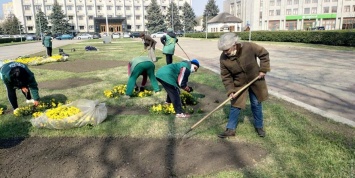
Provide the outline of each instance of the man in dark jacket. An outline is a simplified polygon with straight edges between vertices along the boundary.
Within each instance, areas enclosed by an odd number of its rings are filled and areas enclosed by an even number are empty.
[[[156,62],[155,50],[155,46],[157,42],[154,39],[142,32],[140,35],[141,39],[143,40],[144,46],[144,50],[148,50],[149,52],[148,56],[149,56],[150,59],[154,62]]]
[[[175,49],[175,46],[178,41],[178,38],[177,40],[176,35],[170,27],[169,29],[168,27],[167,32],[169,32],[160,39],[162,44],[164,45],[163,50],[163,54],[167,55],[166,56],[166,62],[167,64],[171,64],[173,61],[173,57]]]
[[[241,109],[244,109],[248,93],[254,120],[254,126],[256,131],[260,137],[265,137],[265,132],[263,128],[263,119],[262,106],[261,102],[267,99],[268,95],[267,85],[264,78],[266,73],[270,71],[270,63],[268,50],[254,43],[248,42],[240,42],[235,33],[226,33],[220,37],[218,44],[219,50],[223,51],[220,57],[220,68],[222,81],[227,91],[227,95],[232,98],[228,124],[226,127],[226,131],[218,135],[221,138],[232,136],[235,136],[235,130],[237,126],[239,113]],[[244,86],[258,76],[259,79],[252,84],[238,96],[234,96],[233,94],[240,90]],[[260,61],[260,65],[258,64],[257,57]]]
[[[43,37],[42,42],[43,46],[46,47],[47,55],[49,57],[53,56],[52,55],[52,43],[53,37],[51,36],[51,32],[46,32],[45,36]]]
[[[8,98],[13,108],[15,114],[15,111],[18,107],[18,105],[16,93],[16,89],[20,89],[23,94],[25,95],[26,99],[26,103],[32,103],[36,106],[38,106],[39,102],[38,85],[35,79],[34,75],[25,64],[14,62],[10,62],[5,64],[0,68],[1,79],[3,80],[7,90]],[[33,95],[33,100],[32,98]]]
[[[192,87],[187,86],[188,78],[192,72],[196,72],[200,66],[198,60],[194,59],[190,61],[184,61],[177,63],[169,64],[160,68],[157,72],[156,75],[157,80],[160,82],[166,91],[167,92],[167,96],[166,103],[172,103],[176,114],[176,118],[188,118],[189,116],[190,115],[184,113],[182,106],[180,95],[180,88],[181,88],[188,92],[192,92],[193,91]]]

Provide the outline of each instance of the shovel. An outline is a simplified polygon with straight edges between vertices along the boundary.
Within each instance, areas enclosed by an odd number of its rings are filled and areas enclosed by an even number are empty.
[[[234,93],[232,97],[230,97],[223,102],[213,110],[205,116],[192,126],[191,126],[189,130],[185,132],[185,133],[182,137],[182,138],[186,135],[196,127],[203,121],[213,113],[220,108],[225,104],[235,97],[237,96],[244,90],[257,80],[260,78],[258,77],[257,77],[254,79],[239,90],[238,92]]]

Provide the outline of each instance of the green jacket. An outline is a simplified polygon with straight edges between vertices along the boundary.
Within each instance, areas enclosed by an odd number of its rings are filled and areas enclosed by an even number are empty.
[[[44,36],[42,42],[42,44],[46,47],[52,47],[52,39],[54,39],[50,36]]]
[[[142,56],[134,58],[129,62],[129,74],[131,74],[134,69],[136,65],[142,62],[152,62],[150,58]]]
[[[171,54],[173,55],[175,50],[176,38],[172,38],[171,36],[167,35],[165,35],[166,39],[163,49],[163,54]]]
[[[34,100],[38,101],[39,99],[38,89],[38,85],[35,79],[34,75],[25,64],[20,63],[16,62],[10,62],[5,64],[0,68],[0,72],[1,78],[7,87],[7,88],[11,88],[20,89],[23,87],[28,87]],[[12,81],[10,77],[10,73],[13,68],[14,68],[17,67],[21,68],[27,73],[26,78],[24,81],[21,81],[21,84],[17,83],[16,81]]]
[[[184,88],[187,86],[188,78],[191,73],[190,68],[191,70],[191,63],[188,61],[184,61],[182,62],[169,64],[164,66],[157,70],[156,77],[162,80],[167,83],[176,87]]]

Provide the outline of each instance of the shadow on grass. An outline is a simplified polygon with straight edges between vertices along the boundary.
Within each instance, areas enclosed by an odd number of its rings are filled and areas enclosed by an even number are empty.
[[[50,103],[52,100],[53,99],[57,102],[62,103],[66,103],[67,99],[67,97],[65,95],[61,94],[53,94],[45,96],[44,95],[41,99],[41,102]]]
[[[9,120],[8,122],[4,122],[0,127],[0,132],[3,138],[0,138],[0,149],[4,149],[13,147],[19,144],[23,141],[25,140],[25,138],[29,136],[29,130],[31,126],[30,122],[20,122],[17,120]],[[16,135],[21,135],[18,137],[12,137],[13,132],[14,133],[16,133]]]

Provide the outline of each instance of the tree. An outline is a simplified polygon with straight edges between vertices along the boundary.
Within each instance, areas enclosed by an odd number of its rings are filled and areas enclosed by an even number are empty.
[[[2,25],[3,32],[4,34],[13,35],[20,34],[20,29],[22,34],[23,30],[22,32],[23,25],[22,27],[21,23],[16,16],[12,15],[14,16],[10,16],[6,18]]]
[[[160,31],[165,31],[166,29],[166,25],[164,21],[163,15],[159,6],[158,5],[156,0],[152,0],[150,5],[147,11],[147,16],[146,16],[148,23],[147,21],[146,26],[149,32],[152,33]]]
[[[174,31],[181,30],[182,30],[183,26],[181,23],[180,19],[179,10],[174,2],[172,2],[169,7],[167,13],[165,17],[165,19],[169,27],[171,27]]]
[[[67,20],[65,15],[61,8],[62,7],[58,4],[57,0],[55,0],[53,6],[52,12],[49,17],[51,24],[52,22],[52,27],[51,29],[52,33],[56,34],[59,33],[63,34],[65,33],[69,33],[70,29],[70,26],[68,22],[70,20]]]
[[[182,8],[183,13],[182,17],[184,30],[187,31],[194,31],[194,26],[198,25],[197,24],[197,22],[195,20],[196,16],[191,6],[186,1],[183,6],[183,10]]]
[[[207,22],[214,17],[218,15],[219,11],[219,9],[217,5],[216,4],[215,0],[209,0],[205,7],[205,9],[203,15],[203,25],[202,23],[203,29],[207,30],[206,29],[206,15],[207,17]]]
[[[46,17],[45,16],[45,15],[41,9],[39,9],[38,12],[37,12],[35,17],[36,17],[35,21],[36,27],[36,34],[39,36],[41,36],[42,33],[49,30],[48,23],[48,21]]]

